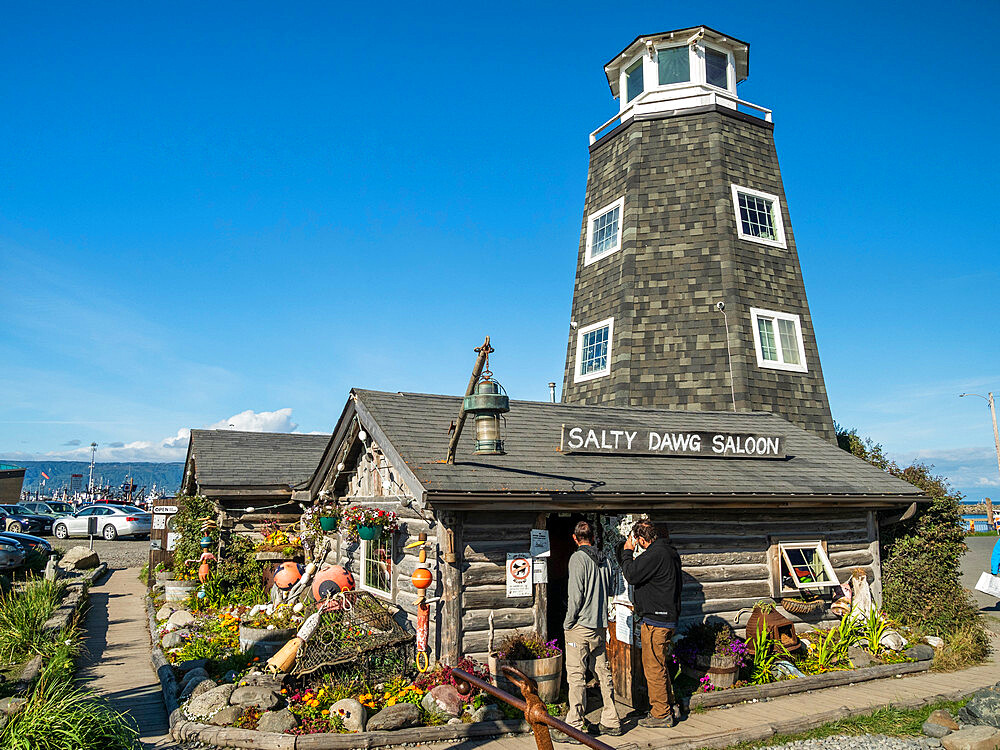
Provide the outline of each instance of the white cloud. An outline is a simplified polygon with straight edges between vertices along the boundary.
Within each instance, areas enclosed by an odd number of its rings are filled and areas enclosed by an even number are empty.
[[[902,465],[917,461],[933,466],[933,473],[946,477],[953,486],[967,492],[975,488],[989,488],[1000,487],[1000,477],[995,449],[991,446],[975,446],[971,447],[935,450],[929,449],[897,454],[892,456]]]
[[[180,428],[175,435],[166,437],[158,441],[111,442],[97,445],[97,458],[98,462],[137,461],[169,462],[185,460],[190,435],[190,428]],[[249,409],[206,426],[206,429],[229,429],[256,432],[295,432],[299,425],[291,420],[292,408],[283,408],[278,410],[256,412]],[[10,460],[63,460],[90,461],[91,449],[88,445],[66,450],[60,450],[42,453],[11,452],[3,455]]]

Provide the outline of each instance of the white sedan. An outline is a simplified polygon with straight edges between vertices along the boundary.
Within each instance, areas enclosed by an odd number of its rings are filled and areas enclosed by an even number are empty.
[[[110,542],[121,536],[133,536],[148,535],[151,530],[152,522],[150,514],[134,506],[106,504],[88,506],[71,515],[61,516],[53,521],[53,534],[59,539],[65,539],[72,536],[87,536],[91,517],[97,517],[97,534]]]

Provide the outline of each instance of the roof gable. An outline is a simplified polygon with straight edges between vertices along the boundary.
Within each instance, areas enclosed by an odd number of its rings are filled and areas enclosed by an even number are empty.
[[[309,478],[315,469],[330,439],[330,435],[252,432],[228,430],[192,430],[186,467],[185,486],[189,484],[187,473],[193,469],[195,482],[202,487],[257,487],[274,486],[291,487]]]

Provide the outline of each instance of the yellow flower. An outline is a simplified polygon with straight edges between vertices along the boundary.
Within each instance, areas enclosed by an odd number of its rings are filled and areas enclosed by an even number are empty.
[[[330,711],[328,709],[324,709],[321,713],[324,717],[325,716],[329,715]]]

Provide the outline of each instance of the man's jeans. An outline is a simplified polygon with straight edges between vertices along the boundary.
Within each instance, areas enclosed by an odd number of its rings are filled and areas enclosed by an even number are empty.
[[[584,715],[586,711],[586,674],[588,666],[592,669],[598,680],[602,694],[603,706],[600,723],[610,728],[620,728],[620,722],[614,702],[612,677],[606,651],[606,628],[592,629],[580,625],[565,631],[565,651],[567,675],[569,687],[569,710],[565,722],[578,729],[584,729]]]
[[[641,652],[643,669],[647,684],[652,716],[659,718],[665,718],[671,716],[674,694],[670,675],[673,664],[670,658],[674,630],[670,628],[656,627],[643,623],[641,627]]]

